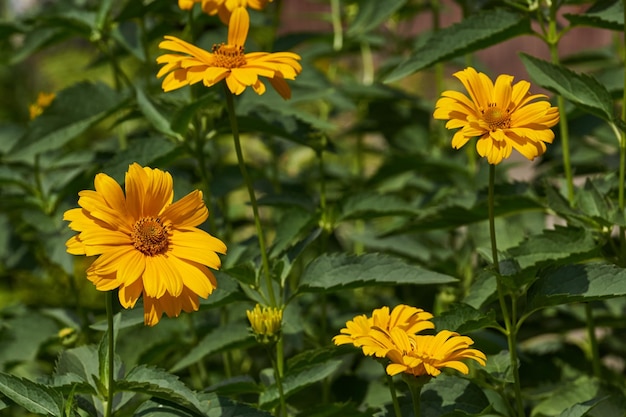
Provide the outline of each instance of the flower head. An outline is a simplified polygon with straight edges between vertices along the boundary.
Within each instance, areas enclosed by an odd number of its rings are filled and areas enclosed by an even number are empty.
[[[202,0],[178,0],[178,5],[181,10],[189,10],[193,8],[194,4],[201,1]]]
[[[269,343],[277,341],[278,336],[281,330],[283,311],[282,309],[273,307],[261,307],[258,303],[253,310],[247,310],[246,313],[256,338],[262,343]]]
[[[56,96],[54,93],[50,93],[40,92],[35,103],[31,104],[29,107],[29,111],[30,119],[32,120],[43,113],[44,109],[50,105]]]
[[[101,173],[95,176],[95,191],[87,190],[79,192],[79,207],[65,212],[64,220],[70,221],[69,228],[80,233],[67,240],[67,252],[76,255],[99,256],[87,270],[87,277],[101,292],[119,288],[119,301],[124,308],[132,308],[143,293],[144,320],[147,325],[156,325],[164,312],[171,317],[180,315],[181,310],[188,312],[199,310],[199,297],[206,298],[217,286],[214,274],[207,268],[219,269],[221,262],[217,253],[226,254],[226,247],[223,242],[197,227],[207,219],[208,211],[202,199],[202,191],[195,190],[173,204],[173,180],[169,173],[135,164],[130,165],[125,180],[126,194],[111,177]]]
[[[444,329],[435,335],[411,335],[399,328],[395,328],[388,332],[377,330],[373,335],[387,350],[385,355],[391,362],[386,369],[387,373],[392,376],[403,372],[416,376],[428,375],[435,376],[439,375],[444,367],[455,369],[464,374],[469,374],[469,368],[461,359],[472,359],[484,366],[486,362],[486,356],[480,350],[468,348],[474,343],[472,339]]]
[[[452,141],[453,148],[457,149],[463,146],[473,137],[479,137],[476,146],[479,155],[486,157],[490,164],[497,164],[509,157],[513,148],[530,160],[544,153],[546,149],[546,143],[552,143],[555,135],[550,128],[559,122],[558,108],[552,107],[548,101],[533,101],[548,97],[542,94],[529,94],[530,84],[526,81],[520,81],[513,85],[513,75],[500,75],[494,84],[488,76],[470,67],[453,74],[462,82],[470,97],[456,91],[445,91],[437,102],[433,118],[449,121],[445,124],[448,129],[462,128],[454,134]]]
[[[371,336],[376,334],[377,329],[381,330],[387,333],[393,329],[398,328],[405,332],[412,334],[418,333],[424,330],[432,329],[436,326],[430,321],[433,315],[421,309],[401,304],[395,307],[391,312],[387,306],[374,310],[371,318],[364,315],[357,316],[346,323],[346,327],[340,330],[341,334],[334,337],[333,341],[336,345],[351,344],[362,349],[365,355],[373,355],[379,357],[384,357],[387,349],[386,345],[381,345],[378,339]]]
[[[249,15],[245,8],[238,6],[231,15],[228,31],[228,42],[213,46],[212,53],[172,36],[165,36],[165,40],[159,44],[159,48],[176,52],[175,54],[166,54],[157,58],[157,62],[164,65],[157,74],[158,79],[166,74],[161,86],[166,92],[202,81],[205,86],[210,87],[225,79],[230,92],[239,96],[248,87],[252,87],[255,92],[260,95],[266,91],[265,85],[260,81],[259,76],[266,77],[279,94],[286,99],[290,98],[291,90],[285,79],[293,80],[301,72],[302,68],[298,61],[301,59],[299,55],[289,52],[268,53],[260,52],[244,54],[244,44],[249,30]]]

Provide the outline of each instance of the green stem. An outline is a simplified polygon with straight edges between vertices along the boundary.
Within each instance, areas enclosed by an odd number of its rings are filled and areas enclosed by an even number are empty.
[[[280,408],[280,413],[277,413],[278,415],[283,417],[287,417],[287,413],[286,402],[284,392],[284,388],[282,382],[284,374],[284,370],[283,366],[284,360],[284,344],[282,335],[281,335],[276,345],[276,361],[272,358],[272,362],[274,370],[274,374],[279,394]],[[270,358],[272,356],[270,351]]]
[[[341,9],[340,0],[331,0],[331,17],[334,37],[333,38],[333,47],[334,51],[338,51],[342,49],[343,45],[343,31],[341,19]]]
[[[585,309],[587,325],[587,329],[590,345],[590,350],[592,362],[593,373],[596,378],[601,378],[601,364],[599,356],[599,352],[598,343],[595,332],[595,326],[591,304],[588,301],[585,305]]]
[[[402,417],[402,416],[399,403],[397,397],[397,395],[395,387],[392,376],[386,373],[385,366],[383,365],[387,379],[387,382],[392,400],[393,407],[394,409],[395,417]]]
[[[620,149],[619,185],[618,196],[618,200],[620,215],[624,216],[624,186],[626,159],[626,134],[624,131],[620,131],[619,139]],[[619,233],[621,254],[621,260],[623,264],[626,260],[626,230],[624,227],[620,227]],[[623,91],[621,115],[622,121],[626,122],[626,66],[623,65],[624,70],[623,79]],[[626,22],[624,19],[623,47],[626,48]],[[626,49],[625,49],[624,52],[623,61],[626,61]],[[623,18],[626,19],[626,6],[624,10]]]
[[[574,190],[573,179],[570,156],[569,136],[567,118],[563,96],[557,95],[557,103],[560,118],[559,123],[559,127],[561,136],[563,155],[563,161],[567,187],[568,200],[571,206],[574,202]],[[557,32],[556,11],[557,7],[553,5],[550,14],[550,19],[546,41],[549,46],[552,64],[559,65],[560,61],[558,51],[558,44],[560,36]]]
[[[233,95],[228,88],[225,82],[223,84],[225,93],[227,106],[238,164],[248,192],[252,208],[261,255],[263,272],[266,282],[270,302],[272,307],[278,307],[274,293],[273,285],[269,265],[264,234],[260,219],[257,202],[252,182],[247,170],[244,159],[240,142],[238,126],[237,120],[235,112]]]
[[[114,332],[113,309],[113,298],[112,291],[106,291],[105,295],[106,301],[106,309],[108,332],[108,349],[107,353],[108,359],[108,371],[107,402],[106,404],[105,417],[112,417],[112,409],[115,386],[114,381]]]
[[[421,417],[421,391],[424,384],[414,381],[410,381],[409,378],[415,378],[414,376],[405,374],[403,376],[409,388],[412,400],[413,410],[414,417]]]
[[[362,67],[363,72],[362,77],[362,83],[367,86],[372,85],[374,81],[374,72],[375,74],[374,65],[374,61],[372,52],[370,44],[364,41],[360,44]]]
[[[495,181],[495,165],[490,163],[489,168],[488,209],[489,225],[493,264],[496,275],[496,279],[499,302],[502,312],[505,325],[505,333],[507,337],[507,342],[512,370],[513,369],[515,398],[516,406],[518,417],[524,417],[524,412],[521,394],[521,386],[519,374],[516,344],[517,332],[517,327],[514,322],[516,318],[510,315],[506,302],[505,295],[505,291],[501,279],[498,257],[495,224],[495,215],[494,211],[495,199],[494,195]],[[512,311],[516,313],[516,299],[514,295],[511,297],[512,303]]]

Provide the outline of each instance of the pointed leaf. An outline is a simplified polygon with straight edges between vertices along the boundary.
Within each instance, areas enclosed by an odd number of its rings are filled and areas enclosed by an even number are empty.
[[[202,407],[194,392],[190,389],[174,375],[162,369],[140,365],[130,371],[124,379],[115,382],[116,391],[124,391],[139,392],[180,404],[195,411],[200,411]]]
[[[0,392],[25,409],[30,412],[43,415],[62,416],[63,404],[63,398],[61,394],[50,387],[17,377],[8,374],[0,373]]]
[[[511,366],[511,362],[509,352],[507,349],[497,354],[488,356],[486,366],[480,369],[487,373],[496,380],[503,383],[513,383],[514,381],[513,370]]]
[[[347,36],[359,37],[376,28],[383,23],[408,1],[406,0],[387,0],[385,1],[364,1],[360,2],[357,14],[347,31]]]
[[[448,310],[433,318],[437,331],[446,330],[454,331],[463,334],[491,326],[496,324],[495,316],[495,312],[492,310],[487,313],[484,313],[467,304],[459,303],[454,303],[449,306]]]
[[[559,417],[583,417],[587,415],[593,408],[601,402],[607,399],[607,396],[602,398],[594,398],[590,400],[580,403],[574,405],[565,410],[557,416]]]
[[[404,260],[386,255],[373,253],[357,256],[342,253],[329,255],[325,254],[312,261],[306,268],[302,275],[299,290],[303,292],[328,292],[351,288],[357,288],[366,286],[387,285],[400,285],[404,284],[417,285],[447,284],[457,282],[456,278],[408,264]]]
[[[136,98],[139,108],[146,118],[158,132],[162,133],[168,137],[173,138],[179,141],[182,141],[182,136],[178,133],[172,130],[170,123],[152,103],[141,88],[136,87]]]
[[[175,372],[184,368],[198,361],[208,355],[228,349],[234,346],[242,347],[251,345],[254,341],[248,325],[241,323],[230,323],[229,325],[216,327],[213,331],[209,333],[186,355],[172,367],[171,372]]]
[[[520,54],[521,58],[528,72],[535,83],[557,94],[570,101],[584,110],[591,113],[604,120],[609,122],[613,120],[613,102],[610,94],[603,85],[590,75],[575,72],[561,65],[556,65],[544,60],[539,59],[526,54]]]
[[[342,211],[339,220],[356,219],[366,219],[385,216],[400,215],[415,216],[419,214],[419,211],[409,203],[397,196],[390,194],[383,194],[370,192],[366,192],[348,197],[342,206]]]
[[[531,32],[529,20],[522,15],[501,9],[493,9],[479,12],[468,17],[458,23],[434,33],[423,45],[413,52],[411,57],[400,65],[386,78],[385,82],[393,82],[437,63],[497,44],[512,37]]]
[[[582,25],[614,30],[623,31],[624,29],[624,5],[622,0],[614,0],[612,1],[599,1],[590,8],[585,13],[579,14],[565,14],[564,16],[569,20],[572,25]]]
[[[423,389],[421,399],[423,409],[428,410],[424,415],[443,416],[454,411],[461,411],[467,413],[478,414],[489,405],[489,401],[481,389],[476,385],[466,379],[444,374],[441,374],[429,382]]]
[[[530,310],[551,306],[576,302],[586,302],[622,296],[626,295],[626,270],[611,264],[590,263],[579,265],[568,265],[543,271],[536,282],[531,286],[528,292],[528,306]]]

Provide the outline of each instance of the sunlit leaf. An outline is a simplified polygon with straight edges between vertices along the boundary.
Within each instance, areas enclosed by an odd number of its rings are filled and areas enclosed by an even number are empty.
[[[467,304],[459,303],[454,303],[449,306],[448,310],[433,318],[437,331],[446,330],[454,331],[463,334],[476,330],[495,325],[496,323],[495,316],[495,312],[492,310],[487,313],[484,313]]]
[[[458,23],[431,34],[430,38],[420,47],[413,51],[410,58],[400,65],[387,76],[385,82],[393,82],[412,74],[431,65],[481,49],[501,42],[512,37],[530,33],[530,21],[522,15],[501,9],[492,9],[473,14]]]
[[[456,278],[418,267],[407,263],[402,259],[375,253],[358,256],[342,254],[325,254],[317,258],[310,263],[302,274],[299,292],[329,292],[344,289],[381,285],[422,285],[445,284],[456,282]]]
[[[576,14],[567,13],[563,16],[567,18],[572,25],[590,26],[600,28],[622,31],[624,30],[624,6],[622,0],[610,0],[606,1],[598,1],[584,13]]]
[[[63,408],[63,399],[62,395],[50,387],[4,373],[0,373],[0,392],[20,406],[33,413],[49,416],[56,416],[61,417]]]

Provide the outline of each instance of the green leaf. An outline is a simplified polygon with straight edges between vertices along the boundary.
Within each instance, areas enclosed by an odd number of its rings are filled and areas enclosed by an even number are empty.
[[[492,326],[496,324],[495,316],[495,312],[492,310],[487,313],[484,313],[467,304],[459,303],[454,303],[450,305],[448,310],[433,318],[437,331],[446,330],[453,331],[464,334],[476,330]]]
[[[109,357],[109,333],[111,329],[107,326],[106,330],[103,334],[98,347],[99,378],[104,387],[109,387],[109,373],[108,375],[109,364],[111,360],[115,361],[115,357]],[[117,313],[113,319],[113,352],[116,352],[115,345],[120,326],[121,318],[121,313]],[[113,297],[110,293],[106,297]]]
[[[68,142],[81,134],[119,108],[123,102],[122,96],[103,83],[97,83],[81,82],[61,91],[44,113],[32,121],[24,136],[6,157],[8,160],[17,161],[30,160],[36,155],[48,151],[60,148]]]
[[[286,398],[308,386],[324,379],[336,372],[342,366],[342,360],[331,360],[301,369],[296,372],[287,372],[283,380],[283,391]],[[274,384],[261,394],[259,398],[259,404],[262,408],[267,409],[277,406],[279,399],[278,387]]]
[[[560,95],[582,109],[610,123],[613,119],[613,102],[610,94],[603,85],[590,75],[577,73],[561,65],[556,65],[544,60],[539,59],[522,53],[521,58],[531,78],[540,86]]]
[[[489,402],[482,390],[476,385],[466,379],[442,374],[433,379],[423,388],[421,400],[422,404],[422,409],[431,411],[427,415],[443,416],[454,411],[459,411],[477,414],[489,406]]]
[[[341,254],[325,254],[317,258],[310,263],[302,274],[299,291],[304,292],[328,292],[346,289],[380,285],[431,285],[455,283],[457,279],[450,276],[427,270],[407,263],[402,259],[375,253],[356,256],[343,253]]]
[[[161,369],[140,365],[130,371],[124,379],[115,381],[116,391],[127,391],[143,393],[159,398],[174,402],[195,411],[200,411],[202,407],[194,392],[178,379],[178,377]]]
[[[4,373],[0,373],[0,392],[20,406],[32,413],[50,416],[62,416],[63,404],[63,398],[61,394],[50,387]]]
[[[544,230],[542,234],[530,236],[517,246],[508,250],[508,254],[516,261],[521,270],[537,265],[543,262],[561,259],[565,259],[573,255],[591,252],[595,252],[599,246],[588,229],[569,227],[564,227],[556,225],[554,230]]]
[[[624,6],[622,0],[614,0],[612,1],[599,1],[586,11],[586,13],[580,14],[564,14],[564,17],[567,18],[572,25],[578,25],[589,26],[613,30],[624,31]]]
[[[366,219],[385,216],[399,215],[414,216],[418,215],[419,211],[409,203],[397,196],[390,194],[384,194],[372,192],[366,192],[348,197],[342,205],[342,211],[339,220],[358,219]]]
[[[232,348],[235,346],[240,347],[250,346],[255,341],[249,329],[249,326],[243,323],[230,323],[226,326],[221,326],[217,327],[212,331],[205,335],[203,339],[172,367],[171,372],[176,372],[193,364],[208,355]]]
[[[141,88],[135,87],[137,103],[141,111],[156,130],[168,137],[173,138],[179,141],[183,140],[182,136],[178,133],[172,130],[170,123],[152,103],[148,97],[145,94]]]
[[[601,226],[606,227],[611,227],[615,224],[611,220],[617,214],[615,208],[608,197],[599,191],[592,180],[587,179],[583,189],[577,189],[576,202],[575,206]]]
[[[58,324],[48,317],[33,311],[27,311],[23,314],[19,314],[12,317],[3,318],[2,322],[0,342],[0,368],[4,368],[5,364],[10,363],[14,363],[35,361],[38,353],[42,345],[48,340],[55,337],[59,329]]]
[[[405,77],[434,64],[500,43],[505,40],[523,34],[531,33],[529,20],[523,15],[500,9],[482,11],[472,15],[453,25],[433,33],[425,43],[414,51],[409,59],[401,64],[386,78],[385,82],[393,82]]]
[[[270,257],[273,258],[280,256],[286,250],[297,243],[296,239],[305,233],[310,232],[317,223],[317,217],[315,213],[311,213],[305,210],[296,207],[288,210],[281,218],[276,227],[276,233],[270,253]]]
[[[588,401],[596,397],[600,389],[599,382],[588,377],[584,376],[577,379],[571,382],[564,381],[557,385],[555,389],[547,395],[547,392],[544,400],[535,406],[533,410],[533,415],[550,416],[557,416],[569,408],[577,404]]]
[[[507,349],[495,355],[489,355],[485,367],[481,369],[497,381],[503,383],[513,383],[514,381],[513,370],[511,366],[511,362],[509,352]]]
[[[351,37],[359,37],[376,28],[383,23],[407,2],[407,0],[388,0],[384,1],[364,1],[360,2],[357,14],[347,31],[346,34]]]
[[[531,286],[528,292],[528,311],[544,307],[577,302],[587,302],[622,296],[626,295],[626,270],[611,264],[589,263],[590,264],[568,265],[543,271],[536,282]]]
[[[580,403],[574,405],[565,410],[557,416],[559,417],[583,417],[587,415],[593,408],[601,402],[605,400],[607,397],[602,398],[596,398]]]

